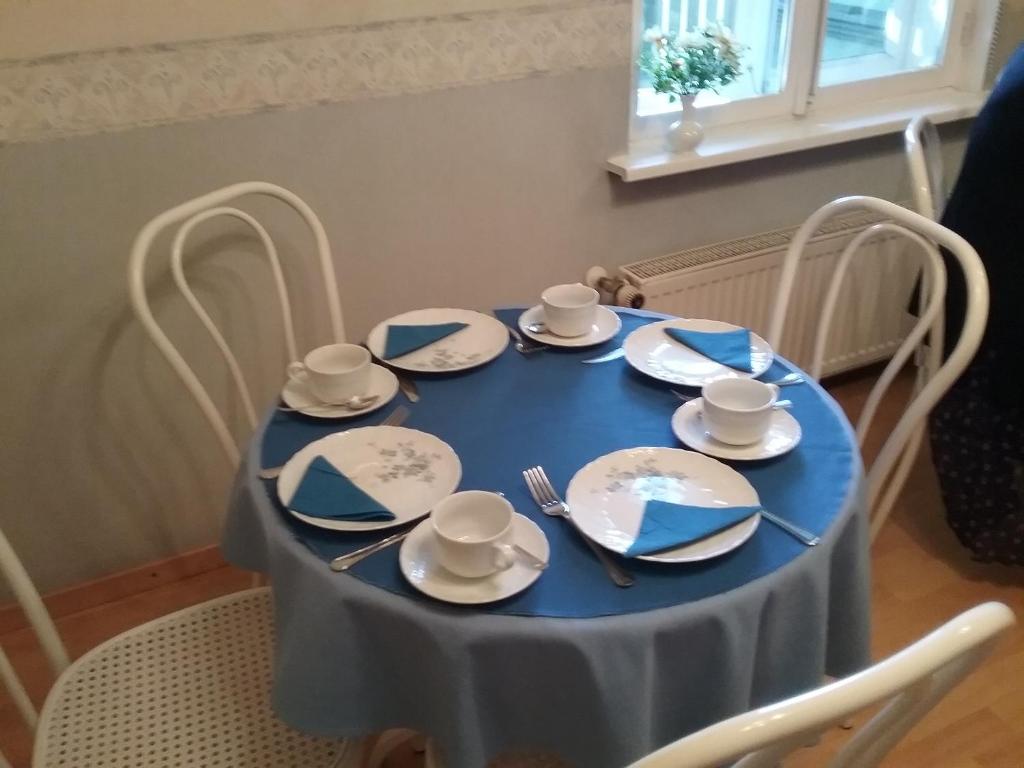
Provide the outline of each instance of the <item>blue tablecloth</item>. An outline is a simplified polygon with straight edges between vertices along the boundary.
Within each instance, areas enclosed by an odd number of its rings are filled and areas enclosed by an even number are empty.
[[[763,523],[751,540],[729,555],[700,563],[681,565],[631,561],[627,564],[638,580],[633,589],[619,589],[604,574],[601,566],[570,525],[541,514],[527,492],[520,472],[529,466],[543,465],[556,489],[564,492],[573,474],[588,462],[615,450],[639,446],[680,446],[670,427],[671,414],[681,404],[668,385],[636,372],[623,359],[589,366],[580,362],[620,343],[631,331],[658,318],[623,313],[620,335],[600,349],[560,350],[524,357],[509,346],[501,357],[486,366],[457,374],[417,378],[421,399],[404,425],[437,435],[452,446],[464,464],[460,489],[501,490],[519,511],[540,524],[551,544],[551,566],[532,588],[501,603],[464,610],[563,617],[586,617],[647,610],[704,598],[735,588],[772,571],[804,553],[804,546],[774,526]],[[786,396],[795,402],[791,412],[801,423],[805,438],[794,452],[780,458],[755,464],[740,462],[735,466],[754,485],[765,508],[821,535],[846,502],[860,463],[843,417],[831,399],[809,384],[786,387]],[[261,459],[265,467],[281,464],[301,447],[333,431],[380,422],[394,405],[377,413],[341,424],[288,413],[276,413],[264,432]],[[325,561],[381,537],[380,531],[357,536],[319,529],[289,517],[277,501],[275,481],[266,488],[291,531]],[[354,566],[352,573],[365,581],[415,599],[429,600],[407,583],[398,567],[398,549],[394,548]],[[769,381],[794,369],[777,361],[763,377]],[[522,310],[498,310],[499,318],[513,325]]]
[[[394,550],[367,559],[350,575],[331,573],[323,561],[369,538],[323,532],[291,519],[277,503],[274,485],[257,480],[257,465],[277,465],[309,441],[347,426],[376,423],[391,409],[343,425],[274,413],[254,440],[237,482],[224,537],[224,551],[232,563],[270,573],[275,595],[278,651],[274,698],[279,715],[297,728],[339,737],[399,726],[418,728],[438,738],[451,768],[478,768],[501,749],[549,749],[586,768],[620,765],[717,719],[816,685],[825,671],[837,675],[856,670],[868,660],[868,569],[860,464],[850,427],[830,397],[814,383],[786,388],[805,433],[800,448],[773,461],[736,466],[756,488],[766,508],[822,535],[822,545],[808,550],[767,522],[736,552],[703,564],[665,565],[628,561],[638,583],[628,591],[614,587],[574,532],[536,510],[521,480],[521,469],[541,463],[560,490],[582,464],[612,450],[641,445],[677,446],[668,421],[678,402],[665,385],[634,372],[623,360],[588,367],[579,360],[613,348],[629,330],[656,317],[649,313],[624,311],[621,338],[584,351],[551,351],[524,358],[509,347],[499,359],[471,372],[417,378],[422,398],[405,425],[438,434],[457,450],[465,466],[461,488],[498,489],[544,529],[552,545],[552,565],[529,591],[487,609],[441,605],[414,592],[402,579]],[[780,360],[769,376],[792,369]],[[498,313],[511,322],[519,312]]]

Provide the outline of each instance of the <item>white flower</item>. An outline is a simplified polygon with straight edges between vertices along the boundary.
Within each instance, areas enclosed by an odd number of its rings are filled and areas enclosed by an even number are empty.
[[[643,41],[649,43],[659,43],[664,40],[665,36],[659,27],[653,27],[646,30],[643,34]]]
[[[691,48],[703,48],[707,43],[707,39],[701,32],[682,32],[678,38],[678,44],[681,46]]]

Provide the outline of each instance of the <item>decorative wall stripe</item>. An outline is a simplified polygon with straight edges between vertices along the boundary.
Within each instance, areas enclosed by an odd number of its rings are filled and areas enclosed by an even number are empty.
[[[625,63],[630,53],[631,0],[589,0],[582,2],[324,29],[300,33],[255,36],[79,53],[29,60],[0,61],[0,143],[32,141],[277,109],[412,93]]]

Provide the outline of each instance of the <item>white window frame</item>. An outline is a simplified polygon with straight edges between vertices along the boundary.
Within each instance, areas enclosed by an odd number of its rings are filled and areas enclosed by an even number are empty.
[[[986,65],[999,9],[999,0],[951,0],[952,9],[942,61],[937,66],[864,80],[821,87],[817,84],[819,55],[825,36],[828,0],[792,0],[789,22],[789,54],[781,93],[739,100],[731,103],[700,108],[698,118],[711,138],[719,128],[734,135],[739,124],[754,126],[764,122],[799,121],[818,116],[826,119],[833,110],[848,114],[851,104],[870,109],[871,104],[878,103],[891,112],[894,104],[905,98],[908,104],[920,102],[922,95],[957,91],[953,96],[982,92]],[[643,0],[633,0],[633,36],[629,125],[629,154],[657,152],[669,124],[678,118],[678,111],[640,116],[636,115],[639,74],[636,62],[642,48],[643,22]],[[609,169],[620,172],[614,160],[622,160],[619,156],[609,160]],[[689,167],[684,161],[676,166]]]

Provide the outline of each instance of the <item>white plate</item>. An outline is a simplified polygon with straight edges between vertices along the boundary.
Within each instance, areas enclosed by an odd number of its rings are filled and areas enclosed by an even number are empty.
[[[293,516],[314,526],[338,531],[365,531],[399,526],[428,514],[432,507],[455,490],[461,478],[461,464],[453,449],[434,435],[403,427],[373,426],[352,429],[329,435],[302,448],[285,465],[278,479],[278,497],[286,508],[296,491],[308,466],[316,456],[322,456],[360,488],[394,513],[395,519],[386,521],[352,521],[328,519],[304,515],[289,509]]]
[[[614,337],[621,328],[621,321],[618,314],[607,307],[601,305],[597,305],[593,325],[588,333],[577,337],[562,337],[548,332],[536,333],[529,330],[526,326],[545,321],[543,305],[537,305],[523,312],[518,321],[518,325],[521,331],[530,338],[548,345],[564,347],[585,347],[602,343]]]
[[[671,424],[676,437],[690,448],[721,459],[744,461],[769,459],[789,452],[799,444],[802,434],[799,422],[789,413],[782,409],[774,410],[768,431],[760,441],[749,445],[731,445],[718,441],[709,434],[702,420],[702,398],[697,398],[684,404],[674,412]]]
[[[441,372],[465,370],[484,364],[497,357],[503,352],[509,341],[508,328],[494,317],[468,310],[449,308],[415,310],[395,316],[377,325],[368,335],[367,346],[376,358],[383,359],[388,325],[427,325],[452,322],[464,322],[469,326],[431,344],[407,354],[386,360],[387,365],[406,370],[420,372]]]
[[[569,484],[566,498],[572,517],[587,536],[612,551],[624,554],[633,543],[639,531],[646,502],[653,499],[698,506],[760,506],[757,493],[741,474],[718,461],[698,453],[670,448],[653,447],[621,450],[602,456],[579,470]],[[705,560],[728,552],[744,543],[756,531],[761,515],[755,514],[725,530],[699,541],[670,550],[640,557],[639,559],[673,563]]]
[[[751,355],[752,373],[743,372],[718,363],[672,339],[665,333],[665,328],[671,327],[694,331],[713,332],[723,332],[740,329],[738,326],[719,321],[698,319],[673,319],[643,326],[632,332],[623,343],[626,359],[635,369],[658,380],[686,386],[699,387],[716,379],[730,377],[756,377],[768,370],[774,359],[773,351],[765,340],[751,332]]]
[[[472,579],[454,575],[438,564],[434,556],[435,540],[429,518],[419,524],[402,543],[399,558],[401,571],[409,583],[424,594],[446,602],[461,604],[484,604],[510,597],[524,590],[535,582],[542,571],[530,565],[520,556],[510,568],[482,578]],[[517,513],[514,517],[515,542],[542,560],[547,561],[550,553],[547,539],[541,529],[529,519]]]
[[[305,380],[305,374],[301,372],[295,380],[290,378],[284,387],[281,397],[288,407],[297,409],[307,416],[332,419],[351,418],[369,413],[383,407],[395,397],[398,391],[398,379],[392,372],[382,366],[371,364],[369,385],[365,395],[375,395],[379,398],[365,408],[354,410],[341,406],[330,406],[322,404],[309,390]]]

